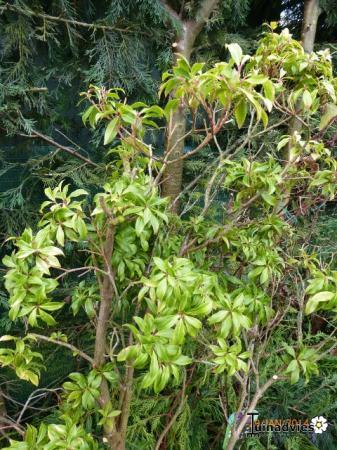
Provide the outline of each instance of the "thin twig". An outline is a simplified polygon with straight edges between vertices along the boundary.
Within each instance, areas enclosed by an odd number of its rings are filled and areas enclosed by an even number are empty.
[[[48,337],[43,335],[32,333],[30,333],[30,335],[40,340],[41,340],[61,346],[65,347],[76,353],[84,359],[86,360],[92,365],[94,364],[94,360],[88,355],[84,352],[73,345],[66,342],[65,342]]]
[[[21,136],[29,138],[39,138],[43,140],[53,146],[68,153],[77,158],[80,159],[90,165],[95,167],[99,167],[99,165],[84,156],[72,148],[67,146],[65,146],[57,142],[50,137],[41,133],[40,132],[36,130],[32,130],[32,134],[28,135],[28,134],[19,133]]]
[[[61,390],[61,388],[56,389],[52,389],[40,388],[41,389],[37,389],[30,394],[22,408],[16,422],[18,423],[19,425],[25,412],[28,407],[29,409],[29,404],[31,401],[32,400],[36,398],[39,398],[46,395],[45,392],[54,392],[58,390]],[[42,392],[41,391],[45,393],[44,394],[34,395],[38,392]]]
[[[165,437],[170,430],[173,425],[182,411],[183,408],[187,399],[185,394],[186,386],[186,380],[184,380],[183,389],[182,387],[181,396],[181,400],[179,405],[175,413],[171,418],[171,419],[166,426],[160,435],[157,441],[155,448],[155,450],[159,450],[162,443]]]

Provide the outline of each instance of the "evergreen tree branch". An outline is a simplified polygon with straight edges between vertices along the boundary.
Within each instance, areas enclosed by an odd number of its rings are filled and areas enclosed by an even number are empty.
[[[65,18],[42,13],[35,12],[30,9],[26,10],[18,6],[7,3],[2,7],[0,9],[0,14],[7,10],[15,12],[31,17],[35,17],[40,18],[46,20],[57,22],[61,22],[70,25],[87,28],[97,29],[105,31],[117,31],[125,33],[126,32],[130,32],[134,31],[129,28],[123,28],[115,27],[110,25],[106,25],[93,23],[89,23]]]

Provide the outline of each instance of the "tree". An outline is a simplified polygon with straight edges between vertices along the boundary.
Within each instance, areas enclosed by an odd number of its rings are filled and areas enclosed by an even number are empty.
[[[322,11],[319,5],[319,0],[307,0],[304,2],[303,17],[301,35],[301,41],[304,51],[309,54],[313,52],[317,27],[318,19]],[[295,140],[297,135],[302,132],[302,128],[303,124],[300,118],[298,118],[295,114],[289,125],[289,135],[293,136]],[[288,146],[288,153],[285,158],[285,163],[287,163],[293,156],[291,151],[293,143],[290,139]],[[297,107],[298,110],[305,107],[302,102],[299,101]],[[287,200],[286,198],[283,208],[285,208],[287,204]]]
[[[306,31],[302,37],[306,38],[310,48],[313,43],[319,44],[328,42],[333,44],[335,41],[336,18],[336,5],[335,0],[303,1],[293,0],[285,0],[281,2],[276,2],[282,10],[286,23],[297,36],[301,36],[304,22],[306,22],[305,27]],[[312,37],[304,37],[308,34]]]
[[[129,97],[136,95],[138,100],[154,101],[157,91],[160,74],[170,63],[172,55],[171,44],[174,33],[159,0],[138,1],[136,8],[134,1],[117,0],[110,2],[103,0],[90,1],[86,0],[61,0],[6,1],[0,0],[0,54],[1,60],[0,83],[0,123],[2,152],[0,159],[1,172],[0,187],[0,230],[2,242],[10,233],[20,233],[27,223],[34,224],[35,212],[40,202],[43,185],[62,173],[77,181],[77,186],[90,188],[90,183],[102,174],[101,153],[97,151],[95,136],[89,136],[81,126],[80,111],[73,99],[91,83],[124,88]]]
[[[167,136],[166,151],[167,159],[170,163],[167,168],[165,174],[165,178],[163,182],[163,195],[169,197],[174,201],[181,191],[182,186],[183,164],[182,157],[185,143],[186,125],[186,108],[181,104],[171,115],[167,132]],[[204,0],[197,11],[195,20],[182,20],[183,8],[179,16],[166,2],[163,2],[173,20],[178,21],[179,29],[176,41],[174,45],[177,60],[181,54],[186,60],[190,60],[191,55],[196,39],[207,21],[218,4],[219,0]],[[178,210],[178,202],[174,202],[174,210]]]
[[[32,214],[24,214],[24,206],[33,202],[25,202],[33,184],[41,185],[41,180],[44,176],[30,168],[30,159],[39,159],[42,173],[46,171],[47,164],[52,177],[63,166],[65,172],[77,172],[82,179],[90,179],[90,167],[97,167],[87,162],[87,167],[83,166],[83,156],[89,156],[96,164],[101,162],[94,137],[88,146],[89,136],[80,129],[79,112],[71,100],[91,83],[108,86],[117,86],[125,89],[129,97],[136,96],[138,100],[154,101],[161,72],[171,65],[173,57],[172,43],[185,35],[188,46],[192,45],[210,13],[212,5],[205,4],[200,9],[197,1],[180,8],[179,2],[172,2],[173,6],[181,11],[181,18],[159,0],[139,0],[135,8],[134,1],[116,0],[112,3],[103,0],[53,1],[36,0],[28,2],[12,0],[8,2],[0,1],[0,39],[5,44],[1,47],[2,69],[0,75],[0,97],[3,105],[0,111],[0,125],[5,145],[13,147],[22,146],[23,152],[28,155],[28,169],[12,189],[11,195],[5,192],[2,196],[2,207],[7,213],[2,216],[3,224],[9,223],[8,216],[14,213],[15,219],[4,228],[4,233],[12,232],[19,215],[23,216],[21,222],[26,223]],[[232,31],[243,22],[248,7],[248,0],[232,1],[223,2],[211,28]],[[2,165],[9,171],[11,167],[22,169],[22,162],[15,164],[12,159],[14,151],[11,147],[4,155]],[[79,146],[74,148],[72,141],[76,141]],[[183,52],[188,55],[188,48]],[[2,190],[6,189],[4,181]],[[205,46],[212,46],[212,42]],[[76,165],[76,158],[80,159]],[[86,173],[82,174],[83,167]]]
[[[308,55],[286,30],[279,34],[271,30],[264,34],[255,53],[250,57],[236,44],[229,44],[230,60],[207,69],[203,63],[191,64],[181,57],[172,70],[164,74],[161,92],[169,99],[164,108],[139,102],[129,104],[119,90],[91,87],[83,96],[90,103],[82,119],[93,127],[105,123],[104,143],[109,146],[110,161],[107,165],[107,180],[92,199],[85,190],[72,190],[65,183],[45,190],[46,200],[41,206],[41,219],[36,230],[27,229],[13,241],[15,248],[3,261],[8,268],[5,278],[9,296],[10,320],[23,320],[28,331],[23,335],[1,337],[0,363],[15,370],[18,377],[37,385],[43,365],[36,347],[39,341],[67,348],[84,361],[83,370],[71,374],[63,385],[62,401],[51,419],[18,431],[23,435],[21,441],[11,436],[9,449],[34,449],[99,448],[122,449],[126,446],[132,401],[150,391],[169,398],[165,415],[159,417],[159,431],[148,437],[147,448],[180,448],[168,438],[192,395],[213,382],[224,401],[223,412],[228,425],[223,447],[232,450],[246,429],[248,416],[274,384],[292,384],[318,373],[320,363],[336,346],[333,317],[337,296],[337,275],[330,265],[316,257],[300,227],[288,222],[278,207],[289,191],[293,193],[290,212],[300,218],[335,198],[337,162],[322,140],[330,133],[336,116],[336,80],[333,76],[329,52],[323,51]],[[203,210],[182,218],[169,211],[168,199],[160,197],[159,186],[168,161],[145,140],[145,132],[167,122],[182,101],[191,110],[193,131],[200,134],[200,143],[183,158],[192,157],[213,139],[219,152],[213,163],[214,170],[206,185]],[[297,135],[292,147],[292,157],[284,167],[279,152],[291,139],[283,135],[273,152],[249,152],[277,128],[282,133],[295,111],[299,98],[303,105],[301,117],[308,130],[308,136]],[[57,326],[57,311],[63,309],[76,315],[82,310],[86,314],[90,336],[89,349],[77,348]],[[308,317],[317,310],[325,311],[333,328],[315,340],[311,337]],[[235,123],[240,130],[248,123],[247,130],[233,146],[225,149],[218,144],[217,134]],[[69,307],[57,297],[56,290],[68,278],[73,287]],[[219,192],[226,195],[222,201],[223,217],[210,214],[210,206]],[[75,255],[84,253],[81,266],[72,266]],[[201,129],[197,117],[203,116],[205,125]],[[46,327],[45,334],[37,333],[36,327]],[[317,114],[322,118],[317,131]],[[48,326],[54,331],[48,336]]]
[[[167,159],[169,162],[166,169],[165,176],[163,180],[163,195],[171,198],[173,211],[178,212],[179,208],[178,197],[182,189],[183,165],[183,161],[182,157],[184,152],[185,141],[188,136],[186,133],[186,115],[187,111],[182,103],[172,114],[167,127],[166,146],[165,151]],[[173,45],[176,61],[181,55],[189,62],[197,39],[197,38],[210,19],[212,14],[216,12],[220,20],[221,16],[220,8],[225,3],[218,0],[204,0],[195,9],[194,14],[195,18],[193,20],[184,10],[184,2],[181,6],[179,15],[170,5],[166,0],[162,2],[172,19],[178,25],[176,39]],[[246,1],[241,1],[234,7],[243,10],[243,16],[246,16],[248,8]],[[232,7],[232,16],[233,14],[234,5],[227,5]]]
[[[314,45],[317,27],[318,19],[322,11],[319,4],[319,0],[306,0],[304,4],[304,14],[303,21],[301,39],[302,37],[302,44],[306,52],[311,53],[314,49]]]

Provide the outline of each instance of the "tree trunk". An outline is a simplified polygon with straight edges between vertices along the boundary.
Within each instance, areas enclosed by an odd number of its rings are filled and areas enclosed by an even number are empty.
[[[319,6],[319,0],[306,0],[304,6],[303,22],[302,26],[301,39],[302,45],[306,53],[313,53],[318,20],[321,10]],[[302,128],[301,122],[295,118],[290,125],[290,134],[292,135],[296,131],[300,132]]]
[[[170,197],[171,201],[175,200],[181,191],[183,170],[183,160],[178,160],[172,163],[169,162],[177,159],[183,155],[185,141],[184,137],[186,130],[186,125],[185,108],[181,105],[176,112],[172,113],[169,126],[167,127],[166,146],[166,154],[169,153],[168,160],[168,166],[164,172],[164,176],[162,188],[162,195],[165,197]],[[171,209],[177,213],[179,209],[178,202],[175,202]]]
[[[319,16],[322,12],[319,4],[319,0],[305,0],[304,6],[302,30],[301,35],[301,41],[305,52],[309,53],[313,52],[318,20]],[[303,127],[301,121],[295,116],[290,120],[288,132],[291,137],[296,133],[301,133]],[[279,211],[283,211],[289,203],[290,196],[290,192],[288,192],[283,202],[275,208]],[[292,140],[290,140],[285,157],[285,163],[291,161],[292,157]]]
[[[319,5],[319,0],[306,0],[304,7],[304,16],[301,37],[303,47],[306,53],[311,53],[314,49],[314,45],[317,27],[318,20],[320,15],[322,11]],[[314,334],[322,330],[324,324],[318,316],[314,315],[311,319],[311,323],[314,330],[315,330]]]
[[[166,145],[165,153],[167,157],[168,164],[164,172],[164,176],[162,186],[162,192],[163,196],[168,196],[173,202],[181,191],[183,171],[183,160],[176,161],[170,164],[170,161],[175,160],[183,155],[185,141],[184,136],[186,132],[186,109],[182,104],[175,113],[172,113],[170,121],[167,128]],[[182,21],[179,17],[166,2],[163,2],[168,12],[176,20],[180,21],[181,28],[181,32],[177,42],[175,44],[175,61],[181,54],[189,61],[197,37],[217,5],[219,0],[204,0],[200,6],[194,21]],[[172,209],[175,213],[179,211],[179,203],[175,202]]]
[[[111,270],[111,260],[114,244],[114,238],[115,230],[114,225],[112,222],[107,225],[106,240],[101,250],[101,255],[104,261],[104,267],[105,273],[100,282],[100,296],[101,298],[96,330],[94,356],[94,366],[98,368],[102,366],[105,362],[105,355],[107,344],[107,334],[111,311],[112,301],[114,295],[113,280],[114,275]],[[125,441],[116,427],[114,420],[107,420],[104,426],[104,437],[107,441],[108,446],[112,450],[125,450]],[[111,405],[111,396],[107,380],[103,378],[100,387],[100,396],[99,401],[101,408]],[[102,202],[103,209],[106,209],[104,202]]]
[[[311,53],[314,49],[314,45],[317,27],[318,19],[322,11],[319,5],[319,0],[306,0],[304,6],[304,13],[302,29],[301,38],[302,44],[304,49],[306,53]]]
[[[313,53],[318,20],[319,16],[322,12],[319,4],[319,0],[306,0],[304,4],[303,22],[302,26],[301,39],[302,45],[306,53]],[[290,136],[296,131],[300,132],[302,128],[301,122],[295,118],[290,125]]]

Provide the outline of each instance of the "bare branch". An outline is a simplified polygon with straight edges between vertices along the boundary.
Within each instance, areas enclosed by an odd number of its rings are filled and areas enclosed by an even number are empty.
[[[50,343],[65,347],[76,353],[84,359],[86,360],[92,365],[94,364],[94,360],[88,355],[73,345],[59,340],[53,339],[49,337],[43,335],[32,333],[29,334],[39,340],[42,340]]]
[[[53,146],[68,153],[77,158],[85,162],[90,165],[95,167],[99,167],[99,165],[89,159],[70,147],[62,145],[55,141],[50,137],[41,133],[34,129],[31,135],[21,134],[19,135],[26,137],[35,138],[39,138],[43,140]]]
[[[271,385],[278,381],[279,381],[285,378],[275,375],[265,382],[265,384],[258,389],[255,394],[247,409],[247,412],[252,412],[256,407],[258,402]],[[246,412],[241,420],[237,428],[233,431],[229,442],[226,450],[233,450],[238,439],[241,433],[246,425],[248,420],[250,416],[249,417]]]
[[[17,424],[20,424],[21,421],[27,408],[32,408],[28,405],[32,402],[31,401],[37,398],[40,398],[46,395],[46,393],[47,393],[51,392],[56,393],[57,390],[62,390],[61,388],[55,389],[40,388],[35,390],[28,396],[28,397],[26,401],[21,410],[17,420]],[[35,395],[39,392],[43,392],[41,394],[37,395]]]
[[[175,413],[171,418],[159,437],[157,442],[156,445],[155,450],[159,450],[164,439],[167,434],[176,421],[178,417],[181,413],[184,406],[186,402],[187,398],[185,394],[186,386],[186,380],[184,380],[183,389],[182,387],[180,398],[181,396],[181,400],[179,405]]]

